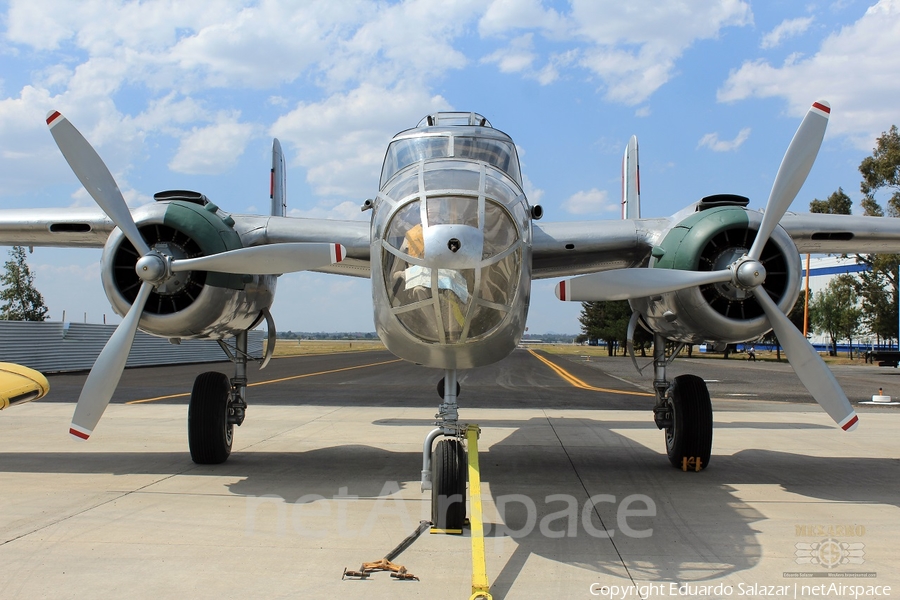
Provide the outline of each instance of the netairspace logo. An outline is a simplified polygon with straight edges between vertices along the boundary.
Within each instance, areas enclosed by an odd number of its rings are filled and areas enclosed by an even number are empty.
[[[632,494],[620,499],[611,494],[597,494],[581,502],[574,496],[563,494],[547,495],[542,502],[522,494],[499,495],[494,500],[500,522],[491,527],[485,523],[485,535],[493,528],[493,536],[498,543],[504,538],[519,539],[536,533],[549,539],[572,538],[586,535],[590,537],[608,539],[618,533],[630,538],[649,538],[653,532],[652,527],[643,527],[657,514],[656,503],[644,494]],[[246,502],[245,534],[249,536],[272,533],[280,537],[285,536],[291,528],[296,535],[308,538],[324,538],[336,534],[342,538],[367,537],[384,518],[394,520],[404,530],[412,530],[425,515],[411,515],[410,506],[425,507],[425,503],[410,503],[402,497],[400,483],[388,480],[374,500],[348,494],[348,487],[341,487],[336,495],[330,498],[317,494],[305,494],[292,504],[278,495],[248,496]],[[358,508],[368,507],[362,526],[349,527],[349,515],[356,506],[354,523],[359,523]],[[457,494],[447,499],[448,503],[466,500]],[[511,526],[507,516],[515,513],[515,526]],[[606,527],[605,522],[614,523],[616,527]]]
[[[837,583],[827,583],[812,585],[804,585],[797,583],[786,585],[771,585],[740,583],[733,585],[722,583],[714,585],[692,584],[669,582],[670,583],[634,585],[605,585],[594,583],[590,585],[589,592],[591,596],[615,600],[624,600],[634,598],[645,600],[664,597],[696,598],[700,599],[734,597],[757,598],[789,598],[794,600],[817,598],[850,598],[857,600],[891,597],[891,586],[863,585],[852,585]]]

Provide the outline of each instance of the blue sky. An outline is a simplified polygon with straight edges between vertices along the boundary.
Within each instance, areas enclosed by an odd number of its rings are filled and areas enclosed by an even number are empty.
[[[62,207],[91,204],[56,148],[43,120],[48,110],[59,109],[87,136],[107,163],[133,207],[151,201],[154,191],[193,188],[233,213],[263,211],[267,204],[271,137],[281,139],[288,159],[288,201],[292,216],[365,219],[358,206],[375,193],[384,149],[391,136],[434,110],[475,110],[513,137],[519,147],[530,200],[545,206],[545,221],[618,219],[621,156],[630,134],[640,140],[643,217],[667,215],[705,195],[728,192],[749,196],[753,207],[763,207],[781,157],[809,104],[822,98],[832,104],[832,117],[818,161],[792,209],[800,211],[841,187],[859,204],[859,162],[872,151],[876,136],[900,121],[900,0],[787,3],[731,0],[574,0],[570,2],[511,0],[240,2],[232,0],[119,2],[111,0],[13,0],[0,7],[0,207]],[[273,312],[279,330],[373,331],[369,281],[314,274],[282,276]],[[99,251],[38,249],[28,258],[53,318],[116,322],[99,282]],[[578,332],[578,305],[559,303],[552,293],[556,280],[534,281],[529,331]]]

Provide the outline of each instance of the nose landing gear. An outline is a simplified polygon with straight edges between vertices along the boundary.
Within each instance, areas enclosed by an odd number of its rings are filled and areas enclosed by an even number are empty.
[[[436,416],[436,427],[426,437],[423,448],[422,490],[432,489],[432,518],[433,528],[448,533],[461,534],[465,519],[466,509],[466,476],[467,462],[466,451],[462,441],[467,427],[459,424],[457,397],[460,391],[456,370],[445,370],[445,376],[438,385],[438,392],[443,401]],[[442,436],[449,438],[434,443],[437,438]]]

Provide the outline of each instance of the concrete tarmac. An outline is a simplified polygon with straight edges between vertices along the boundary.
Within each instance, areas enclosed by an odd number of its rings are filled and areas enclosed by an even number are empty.
[[[377,351],[355,354],[279,359],[253,377],[247,421],[236,430],[234,454],[223,466],[194,466],[186,450],[186,403],[194,375],[217,365],[130,369],[90,441],[77,444],[65,433],[84,374],[51,377],[51,397],[0,413],[0,598],[320,598],[468,598],[471,592],[470,536],[424,535],[395,560],[421,579],[404,583],[379,572],[366,581],[341,580],[342,569],[381,558],[430,514],[430,496],[420,492],[421,445],[439,401],[433,387],[441,375]],[[888,598],[900,595],[900,579],[891,563],[900,527],[900,411],[861,406],[858,431],[845,433],[781,376],[780,365],[749,365],[731,360],[688,367],[689,372],[712,368],[721,382],[749,378],[748,398],[710,382],[716,413],[711,467],[699,473],[676,470],[666,461],[663,435],[652,423],[646,380],[632,380],[619,362],[543,357],[600,392],[576,388],[528,351],[517,351],[498,364],[464,373],[460,398],[462,419],[479,424],[488,574],[493,598],[773,598]],[[894,375],[883,369],[867,379]]]

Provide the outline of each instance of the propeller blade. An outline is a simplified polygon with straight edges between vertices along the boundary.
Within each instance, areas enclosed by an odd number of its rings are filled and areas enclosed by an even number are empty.
[[[153,288],[152,284],[143,282],[132,307],[102,350],[89,374],[77,403],[69,432],[75,438],[82,440],[88,439],[106,408],[119,382],[133,342],[141,314]]]
[[[733,272],[729,270],[711,271],[694,271],[646,268],[625,268],[590,274],[562,281],[556,286],[556,294],[559,299],[565,301],[607,301],[646,297],[701,285],[731,281]]]
[[[844,430],[851,431],[857,427],[858,416],[832,373],[810,343],[777,306],[761,285],[754,289],[754,294],[767,316],[779,341],[784,348],[789,362],[800,380],[814,398],[831,418]]]
[[[830,105],[824,101],[814,103],[805,116],[787,149],[775,179],[765,210],[758,234],[748,254],[751,259],[758,260],[769,237],[795,198],[808,176],[822,143],[830,114]]]
[[[142,257],[151,251],[140,234],[124,199],[113,177],[100,157],[90,144],[74,126],[59,111],[50,111],[46,119],[52,135],[64,157],[83,186],[102,209],[122,231]]]
[[[172,272],[199,270],[239,274],[272,275],[313,269],[326,266],[340,262],[347,255],[343,245],[330,243],[281,243],[239,249],[196,258],[176,260],[172,261]]]

